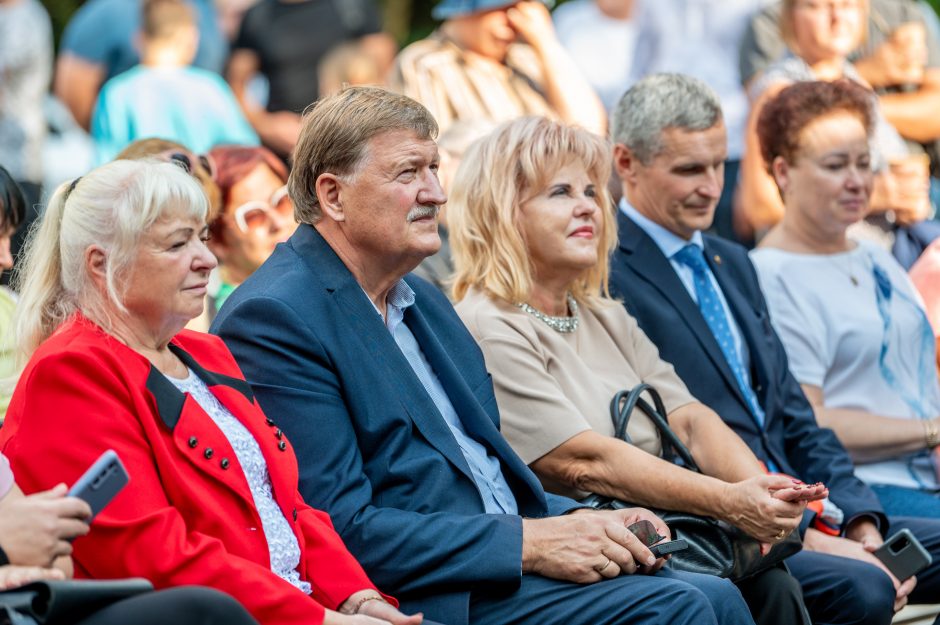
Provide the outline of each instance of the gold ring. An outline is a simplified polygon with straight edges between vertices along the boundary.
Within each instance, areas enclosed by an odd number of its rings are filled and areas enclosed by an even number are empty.
[[[785,530],[781,530],[775,537],[776,540],[781,540],[785,538],[785,537],[790,533]]]
[[[608,557],[606,562],[603,566],[599,567],[595,567],[595,570],[599,573],[600,573],[604,570],[611,564],[612,560]]]

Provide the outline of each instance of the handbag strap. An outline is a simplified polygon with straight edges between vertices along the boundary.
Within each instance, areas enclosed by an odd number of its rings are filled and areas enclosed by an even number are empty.
[[[661,436],[664,457],[670,460],[677,456],[688,469],[701,473],[689,450],[673,431],[669,425],[666,416],[666,411],[661,397],[657,390],[648,384],[640,383],[630,390],[616,392],[610,403],[610,411],[615,431],[615,435],[618,439],[631,442],[626,430],[633,411],[637,408],[647,415],[659,432]],[[640,396],[644,393],[648,394],[653,402],[652,406]]]
[[[38,625],[36,620],[34,618],[19,611],[15,607],[0,604],[0,625]]]

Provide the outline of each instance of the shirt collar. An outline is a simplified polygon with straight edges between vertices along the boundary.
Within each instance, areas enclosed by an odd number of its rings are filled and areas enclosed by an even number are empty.
[[[387,304],[402,312],[415,303],[415,293],[405,281],[402,279],[392,287],[387,297]]]
[[[392,333],[402,320],[406,309],[415,303],[415,296],[414,292],[404,279],[400,279],[390,290],[386,298],[387,307],[385,325]],[[377,314],[382,315],[382,313],[367,294],[367,298],[372,305]]]
[[[704,250],[704,244],[702,235],[700,231],[695,231],[689,241],[685,240],[642,214],[638,210],[628,203],[625,197],[620,200],[619,208],[624,214],[638,225],[646,234],[650,236],[666,257],[670,260],[681,249],[690,243]]]

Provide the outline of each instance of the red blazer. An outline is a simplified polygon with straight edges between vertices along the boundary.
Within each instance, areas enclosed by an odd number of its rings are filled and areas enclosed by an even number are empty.
[[[326,607],[334,610],[354,592],[375,587],[334,530],[328,515],[305,505],[298,492],[298,469],[292,446],[261,410],[228,349],[216,336],[183,331],[172,340],[171,348],[209,387],[212,392],[255,437],[267,462],[274,497],[292,527],[301,547],[300,577],[312,584],[313,594],[309,597],[271,571],[268,548],[248,484],[233,450],[220,429],[190,396],[179,391],[142,356],[78,314],[39,347],[19,380],[0,434],[0,448],[10,461],[19,484],[28,493],[50,488],[60,482],[73,483],[104,450],[115,449],[131,476],[128,486],[95,518],[90,534],[73,541],[77,576],[97,578],[146,577],[158,588],[190,584],[214,587],[236,597],[263,625],[320,624]]]

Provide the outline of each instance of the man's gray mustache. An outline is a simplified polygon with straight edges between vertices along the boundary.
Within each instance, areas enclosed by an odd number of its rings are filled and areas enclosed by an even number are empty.
[[[407,215],[405,219],[409,222],[412,222],[416,220],[431,217],[436,217],[439,212],[440,207],[436,205],[420,205],[412,208]]]

